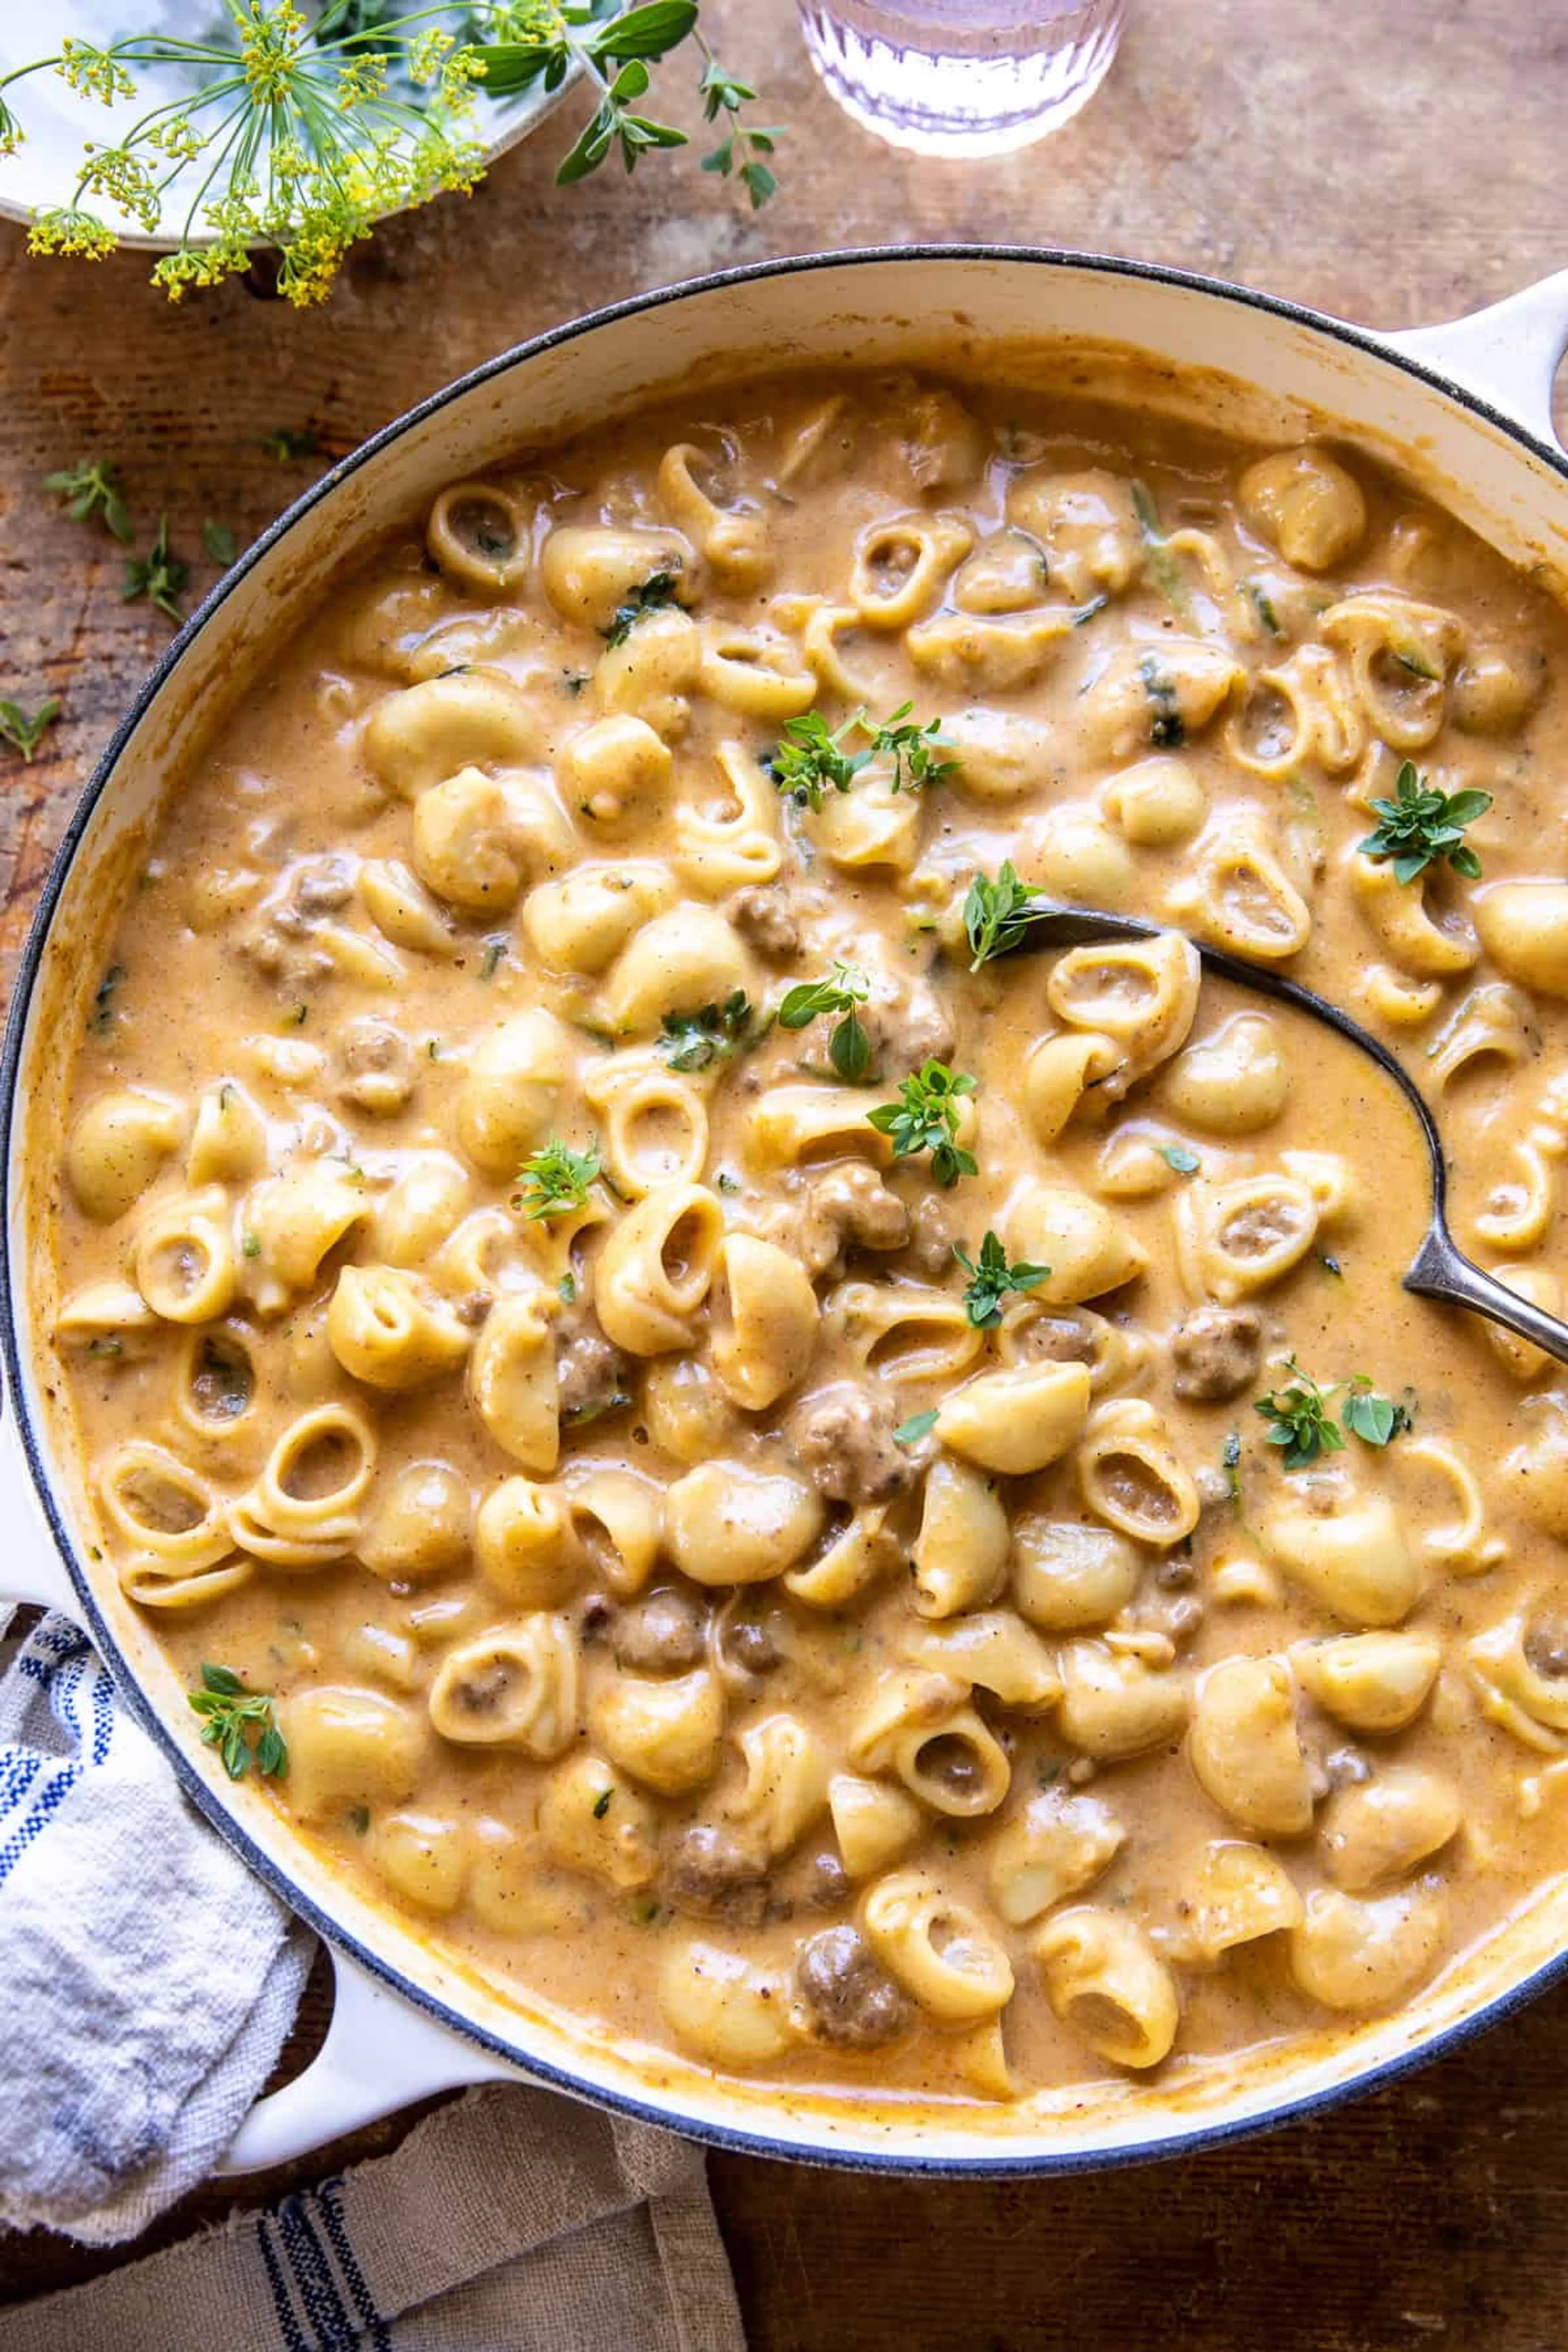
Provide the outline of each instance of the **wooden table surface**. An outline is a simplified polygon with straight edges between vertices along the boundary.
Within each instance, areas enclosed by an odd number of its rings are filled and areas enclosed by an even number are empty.
[[[53,509],[39,478],[90,452],[115,460],[142,518],[168,509],[172,542],[206,585],[198,534],[208,518],[249,536],[308,480],[318,461],[276,464],[258,445],[273,429],[313,425],[328,448],[347,447],[448,378],[516,340],[605,300],[719,266],[778,253],[901,240],[1028,239],[1187,265],[1391,327],[1461,313],[1568,263],[1563,175],[1568,13],[1559,0],[1139,0],[1112,79],[1085,114],[1050,142],[993,164],[940,165],[886,151],[842,120],[809,75],[787,0],[710,0],[717,47],[766,90],[766,119],[788,124],[778,199],[754,218],[686,158],[559,191],[552,174],[580,115],[575,101],[473,195],[388,225],[353,260],[329,308],[301,316],[240,283],[171,310],[129,254],[92,267],[26,260],[20,231],[0,226],[0,697],[60,696],[64,715],[31,767],[0,754],[0,951],[6,974],[73,797],[166,632],[146,604],[120,602],[120,551]],[[1464,2352],[1563,2352],[1568,2330],[1568,1990],[1563,1990],[1395,2088],[1306,2125],[1180,2164],[1036,2185],[901,2185],[725,2158],[712,2164],[714,2188],[757,2352],[1065,2347],[1071,2352],[1384,2351],[1430,2345]],[[0,2300],[18,2300],[127,2259],[40,2236],[0,2242]],[[394,2140],[405,2120],[253,2185],[250,2202]],[[227,2189],[190,2200],[148,2242],[163,2242],[234,2201]]]

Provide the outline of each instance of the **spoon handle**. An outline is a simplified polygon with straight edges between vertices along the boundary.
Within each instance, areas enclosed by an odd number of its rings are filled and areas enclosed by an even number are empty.
[[[1461,1306],[1485,1317],[1564,1363],[1568,1363],[1568,1325],[1469,1261],[1454,1242],[1439,1216],[1436,1217],[1404,1281],[1404,1287],[1416,1295]]]
[[[1400,1089],[1420,1123],[1431,1166],[1434,1204],[1431,1224],[1403,1285],[1409,1292],[1475,1311],[1568,1365],[1568,1325],[1469,1261],[1451,1237],[1443,1216],[1447,1172],[1442,1140],[1429,1105],[1410,1074],[1386,1046],[1327,1000],[1279,973],[1193,940],[1205,970],[1243,987],[1288,1003],[1336,1030],[1378,1065]],[[1143,918],[1035,900],[1025,908],[1010,951],[1059,949],[1107,940],[1139,940],[1157,935],[1163,927]]]

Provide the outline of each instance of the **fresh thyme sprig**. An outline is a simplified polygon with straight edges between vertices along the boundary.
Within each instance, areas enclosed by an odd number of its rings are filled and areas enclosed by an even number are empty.
[[[166,511],[160,516],[158,530],[147,559],[127,559],[121,600],[127,603],[145,596],[164,615],[178,625],[185,617],[179,599],[189,582],[189,565],[171,552],[168,542],[168,522]]]
[[[519,1174],[520,1192],[513,1197],[513,1206],[521,1209],[529,1222],[545,1220],[574,1213],[585,1205],[591,1185],[601,1174],[601,1157],[595,1145],[580,1153],[573,1150],[559,1139],[552,1138],[525,1161]]]
[[[258,445],[278,463],[287,463],[320,455],[320,444],[315,429],[308,425],[298,428],[286,426],[275,428],[260,437]]]
[[[1254,1411],[1269,1423],[1267,1442],[1282,1449],[1282,1467],[1288,1472],[1308,1467],[1323,1454],[1344,1450],[1341,1429],[1375,1448],[1382,1448],[1412,1423],[1409,1409],[1376,1394],[1369,1376],[1359,1374],[1324,1389],[1301,1370],[1293,1354],[1285,1360],[1285,1369],[1293,1378],[1285,1389],[1273,1391],[1255,1402]],[[1338,1428],[1330,1412],[1331,1399],[1342,1389],[1347,1392]]]
[[[721,1004],[711,1003],[689,1013],[668,1013],[662,1017],[659,1047],[671,1069],[685,1075],[697,1072],[732,1056],[752,1043],[752,1008],[744,992],[737,989]]]
[[[1408,884],[1433,864],[1444,860],[1455,871],[1468,879],[1479,878],[1482,869],[1478,854],[1463,840],[1463,829],[1486,813],[1492,805],[1491,794],[1471,788],[1448,796],[1425,784],[1414,762],[1406,759],[1396,772],[1394,799],[1376,798],[1370,804],[1380,821],[1376,830],[1357,843],[1358,849],[1374,862],[1392,860],[1395,882]]]
[[[933,719],[921,727],[918,722],[907,722],[913,705],[907,701],[895,711],[889,721],[869,729],[871,760],[890,759],[893,768],[891,791],[914,791],[941,782],[958,770],[959,761],[933,758],[935,751],[954,749],[951,740],[941,733],[941,720]],[[863,712],[858,715],[861,727],[869,726]]]
[[[874,722],[862,707],[830,731],[823,715],[815,709],[787,721],[768,765],[779,790],[816,813],[827,790],[848,793],[861,772],[879,759],[892,762],[891,791],[912,792],[938,782],[957,771],[959,761],[933,757],[937,751],[953,748],[935,718],[922,725],[910,721],[911,703],[906,701],[884,722]],[[851,752],[845,746],[857,733],[868,739],[863,749]]]
[[[1347,1385],[1349,1391],[1342,1413],[1342,1423],[1346,1430],[1372,1446],[1381,1448],[1387,1445],[1394,1436],[1412,1426],[1412,1415],[1408,1407],[1375,1393],[1370,1377],[1357,1373]]]
[[[244,1778],[253,1760],[262,1777],[282,1778],[288,1768],[287,1747],[274,1719],[271,1696],[247,1692],[242,1678],[227,1666],[203,1663],[201,1688],[187,1694],[189,1706],[203,1718],[202,1741],[218,1748],[227,1776],[235,1781]]]
[[[786,721],[781,740],[768,762],[777,789],[815,812],[820,811],[826,790],[848,793],[859,771],[869,762],[869,751],[851,754],[843,749],[844,740],[858,728],[860,713],[856,713],[837,730],[830,730],[822,714],[814,709]]]
[[[30,715],[15,699],[0,698],[0,739],[29,763],[43,736],[58,717],[61,706],[58,698],[50,696]]]
[[[994,883],[977,872],[968,889],[963,907],[964,929],[973,951],[971,972],[979,971],[985,962],[1012,950],[1023,940],[1033,895],[1030,887],[1021,882],[1010,861],[1003,861]]]
[[[85,522],[98,515],[112,536],[125,544],[133,537],[133,526],[113,464],[86,458],[74,467],[45,476],[43,488],[60,500],[73,521]]]
[[[753,207],[766,202],[776,184],[765,162],[781,133],[742,120],[755,91],[720,65],[699,28],[700,0],[649,0],[628,8],[613,0],[468,0],[463,37],[449,29],[450,0],[384,14],[356,0],[331,0],[310,14],[295,0],[219,0],[216,32],[202,40],[132,32],[103,45],[66,37],[54,52],[0,75],[0,155],[16,151],[25,133],[13,100],[28,77],[53,71],[78,93],[110,106],[136,98],[140,75],[169,67],[185,86],[180,95],[142,111],[119,137],[89,142],[70,201],[34,214],[30,251],[98,258],[113,250],[116,234],[93,205],[115,204],[149,233],[175,231],[181,242],[152,272],[173,299],[247,270],[258,247],[279,251],[279,292],[301,307],[323,299],[346,253],[385,213],[424,205],[443,191],[470,192],[484,172],[484,142],[475,117],[479,99],[555,91],[576,72],[596,96],[593,116],[556,173],[563,184],[584,178],[617,152],[629,173],[645,152],[688,144],[686,132],[643,111],[653,67],[690,41],[703,59],[699,86],[708,121],[727,120],[730,132],[704,167],[726,177],[735,167]]]
[[[871,1039],[857,1008],[869,1000],[869,978],[858,967],[836,961],[829,979],[798,984],[788,991],[778,1008],[779,1025],[786,1031],[801,1031],[820,1015],[837,1012],[845,1014],[829,1034],[828,1055],[835,1071],[848,1082],[856,1084],[867,1076],[871,1059]]]
[[[1009,1292],[1026,1293],[1049,1277],[1050,1266],[1022,1261],[1009,1264],[1004,1244],[994,1231],[988,1229],[983,1237],[978,1260],[972,1260],[961,1246],[953,1245],[953,1256],[971,1277],[963,1296],[969,1323],[981,1329],[995,1328],[1002,1321],[1003,1301]]]
[[[1299,1367],[1293,1355],[1286,1359],[1286,1370],[1294,1376],[1289,1386],[1270,1392],[1255,1402],[1254,1411],[1268,1423],[1268,1443],[1282,1449],[1282,1467],[1289,1472],[1309,1466],[1323,1454],[1343,1450],[1344,1440],[1328,1411],[1331,1391],[1325,1391]]]
[[[881,1106],[867,1114],[868,1124],[889,1137],[896,1158],[912,1157],[929,1150],[932,1156],[932,1174],[939,1184],[949,1189],[963,1176],[977,1173],[976,1158],[958,1142],[961,1098],[975,1093],[977,1081],[969,1074],[953,1072],[944,1064],[932,1058],[900,1083],[899,1102]]]
[[[694,26],[694,37],[707,61],[698,89],[704,100],[704,121],[713,124],[722,112],[731,126],[719,146],[700,160],[701,171],[727,177],[736,169],[737,150],[742,158],[738,166],[738,178],[746,189],[753,210],[759,209],[777,190],[777,178],[763,158],[772,156],[782,131],[779,126],[759,127],[741,122],[743,107],[758,97],[754,89],[723,71],[699,29]]]
[[[614,649],[624,644],[635,626],[649,614],[666,606],[674,600],[677,583],[676,574],[669,571],[658,571],[632,589],[626,601],[616,608],[609,626],[604,633],[607,647]]]

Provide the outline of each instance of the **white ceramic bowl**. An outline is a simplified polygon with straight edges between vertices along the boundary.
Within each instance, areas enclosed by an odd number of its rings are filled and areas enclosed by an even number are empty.
[[[1280,438],[1323,427],[1410,472],[1513,560],[1562,565],[1568,539],[1568,465],[1551,433],[1551,377],[1568,335],[1568,273],[1457,327],[1384,337],[1212,281],[1125,263],[1038,251],[938,248],[814,257],[731,272],[616,306],[500,356],[394,425],[329,474],[271,528],[185,625],[115,737],[66,835],[21,963],[0,1071],[0,1152],[5,1192],[0,1326],[9,1409],[0,1437],[0,1588],[54,1604],[89,1629],[135,1713],[168,1754],[194,1802],[333,1948],[339,2000],[325,2049],[304,2074],[252,2113],[231,2159],[236,2168],[279,2160],[432,2089],[515,2073],[732,2147],[888,2169],[1041,2173],[1169,2153],[1280,2120],[1390,2076],[1519,2004],[1557,1974],[1568,1939],[1568,1879],[1396,2014],[1312,2037],[1261,2061],[1174,2067],[1158,2083],[1123,2083],[951,2115],[885,2111],[803,2088],[748,2087],[673,2057],[621,2049],[580,2020],[508,2000],[331,1877],[248,1784],[225,1781],[147,1625],[79,1556],[79,1473],[43,1393],[49,1355],[28,1297],[29,1237],[43,1218],[60,1146],[59,1039],[79,1033],[94,972],[93,917],[135,832],[253,662],[306,612],[354,550],[421,509],[442,485],[650,398],[783,365],[942,363],[952,373],[1079,373],[1110,388],[1129,350],[1161,365],[1161,403],[1245,434]]]

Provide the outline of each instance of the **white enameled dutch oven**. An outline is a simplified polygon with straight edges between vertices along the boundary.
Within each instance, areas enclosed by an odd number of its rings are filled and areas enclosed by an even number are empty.
[[[1075,2089],[1013,2109],[878,2110],[814,2092],[716,2082],[705,2068],[621,2048],[578,2020],[510,2004],[332,1879],[250,1786],[224,1780],[168,1666],[130,1603],[83,1565],[79,1470],[49,1408],[50,1346],[35,1321],[28,1278],[60,1150],[59,1040],[79,1034],[93,972],[94,901],[114,888],[151,810],[266,648],[314,607],[353,551],[422,509],[442,486],[655,397],[784,366],[936,364],[952,374],[1137,390],[1140,399],[1245,436],[1280,440],[1325,430],[1415,477],[1511,559],[1568,572],[1568,465],[1551,428],[1552,378],[1568,337],[1568,271],[1455,326],[1383,336],[1214,281],[1112,260],[1035,250],[944,248],[814,257],[725,273],[614,307],[510,351],[431,399],[340,465],[274,524],[184,627],[110,746],[61,845],[20,967],[0,1074],[5,1215],[0,1318],[7,1398],[0,1444],[0,1591],[56,1606],[89,1629],[136,1715],[168,1755],[193,1802],[332,1948],[338,1997],[326,2046],[300,2077],[252,2111],[229,2161],[236,2170],[281,2160],[440,2087],[522,2074],[710,2141],[762,2154],[896,2170],[1042,2173],[1172,2153],[1298,2115],[1395,2074],[1517,2007],[1568,1966],[1568,1876],[1406,2010],[1251,2062],[1172,2069],[1167,2080]]]

